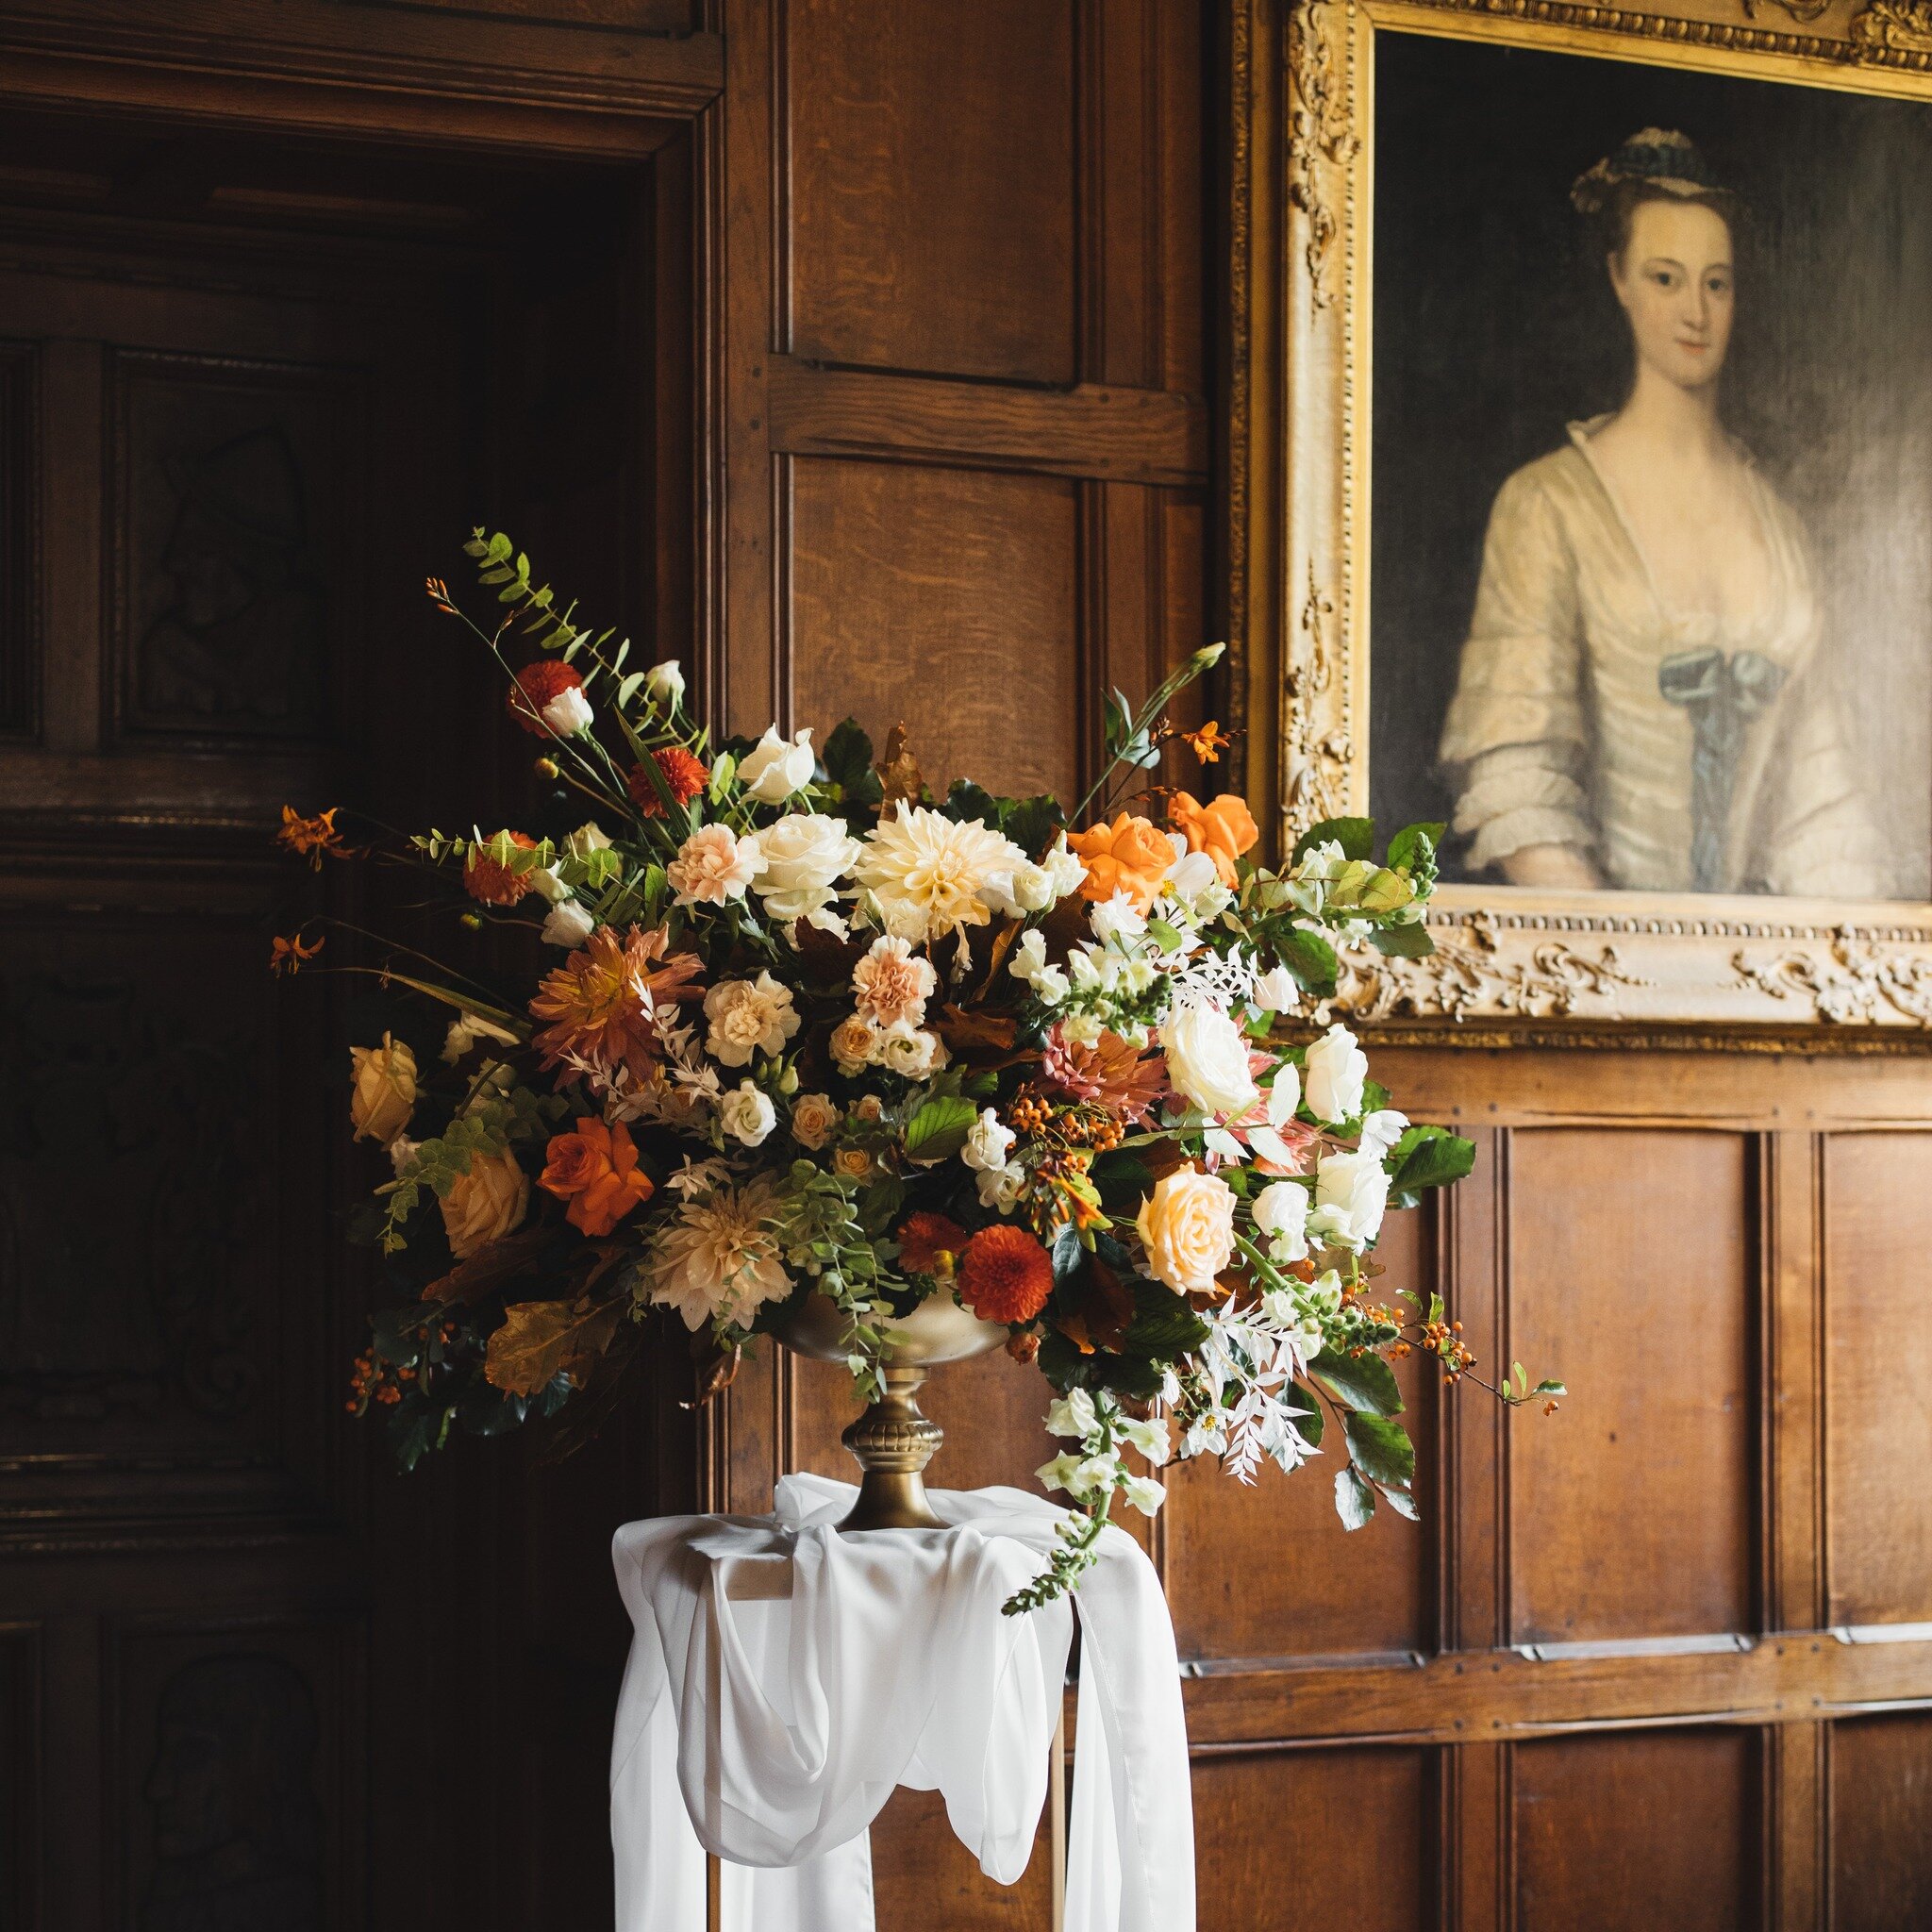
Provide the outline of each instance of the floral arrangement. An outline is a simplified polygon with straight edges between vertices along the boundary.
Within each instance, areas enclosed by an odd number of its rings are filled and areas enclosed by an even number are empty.
[[[489,1435],[571,1404],[609,1405],[652,1309],[671,1309],[707,1355],[702,1392],[722,1389],[755,1336],[781,1331],[799,1297],[825,1295],[849,1322],[848,1363],[861,1396],[877,1394],[889,1319],[941,1294],[1008,1330],[1008,1353],[1052,1385],[1047,1428],[1069,1443],[1038,1475],[1074,1505],[1048,1572],[1007,1607],[1022,1611],[1062,1592],[1087,1564],[1114,1498],[1152,1514],[1164,1492],[1146,1468],[1209,1452],[1245,1482],[1267,1457],[1291,1472],[1340,1436],[1335,1502],[1350,1528],[1386,1504],[1411,1518],[1413,1457],[1391,1358],[1424,1350],[1454,1383],[1474,1367],[1439,1299],[1376,1295],[1373,1252],[1385,1213],[1470,1171],[1472,1143],[1393,1110],[1345,1025],[1312,1029],[1301,1017],[1335,987],[1338,945],[1421,956],[1440,826],[1409,826],[1374,858],[1373,825],[1351,818],[1314,826],[1277,873],[1252,862],[1258,831],[1244,803],[1146,783],[1177,734],[1209,763],[1229,741],[1214,724],[1179,735],[1165,708],[1220,653],[1204,649],[1137,708],[1116,691],[1106,709],[1107,773],[1070,815],[1052,797],[999,798],[964,780],[935,795],[897,729],[879,758],[859,726],[719,741],[691,716],[675,661],[625,672],[626,646],[582,627],[506,537],[477,531],[467,547],[503,614],[486,630],[432,578],[436,607],[465,622],[504,668],[509,714],[541,743],[552,832],[426,833],[385,854],[430,871],[460,928],[521,927],[552,957],[514,986],[393,955],[374,972],[398,999],[393,1025],[353,1054],[352,1126],[388,1159],[354,1231],[376,1248],[395,1294],[355,1369],[352,1408],[387,1410],[405,1466],[460,1429]],[[353,853],[335,819],[285,810],[281,842],[314,866]],[[319,970],[320,920],[274,943],[276,971]],[[1494,1391],[1511,1403],[1562,1392],[1518,1371]]]

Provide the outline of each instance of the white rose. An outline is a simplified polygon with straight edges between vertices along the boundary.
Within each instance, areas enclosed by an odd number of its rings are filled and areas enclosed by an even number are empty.
[[[1245,1112],[1260,1097],[1249,1068],[1248,1045],[1227,1012],[1205,1001],[1190,1001],[1177,1006],[1161,1027],[1160,1039],[1173,1086],[1204,1113],[1234,1117]]]
[[[1306,1234],[1310,1204],[1308,1188],[1290,1179],[1271,1183],[1255,1197],[1251,1210],[1256,1226],[1270,1237],[1270,1252],[1277,1261],[1301,1260],[1307,1253]]]
[[[1171,1447],[1168,1422],[1163,1418],[1141,1420],[1123,1415],[1115,1424],[1116,1433],[1154,1466],[1160,1466],[1170,1458]]]
[[[1121,1487],[1125,1502],[1150,1518],[1157,1513],[1165,1498],[1164,1487],[1151,1477],[1135,1474],[1128,1474],[1124,1477]]]
[[[1294,1009],[1300,1002],[1300,989],[1294,977],[1285,966],[1277,964],[1257,979],[1253,991],[1253,1001],[1257,1008],[1271,1013],[1279,1013]]]
[[[568,949],[574,949],[581,945],[595,928],[596,921],[588,909],[573,899],[555,905],[545,918],[541,936],[546,942]]]
[[[836,883],[860,857],[861,845],[848,835],[844,820],[817,814],[791,813],[761,830],[755,841],[766,865],[756,889],[770,918],[785,924],[803,918],[820,929],[843,933],[843,919],[828,909],[837,897]]]
[[[580,687],[568,686],[541,708],[540,716],[548,728],[559,738],[571,738],[590,729],[595,713]]]
[[[1050,1434],[1082,1441],[1097,1427],[1097,1415],[1091,1396],[1086,1389],[1076,1388],[1050,1405],[1043,1425]]]
[[[793,1138],[808,1150],[816,1151],[825,1146],[841,1117],[841,1111],[826,1094],[820,1093],[802,1094],[793,1102],[791,1112],[791,1127]]]
[[[776,1118],[774,1105],[766,1093],[746,1077],[739,1087],[724,1095],[719,1106],[720,1120],[724,1131],[748,1147],[758,1146],[774,1129]]]
[[[1373,1154],[1378,1158],[1384,1158],[1410,1125],[1407,1117],[1395,1109],[1382,1109],[1365,1116],[1361,1124],[1358,1147],[1360,1152]]]
[[[1308,1232],[1317,1240],[1335,1245],[1357,1250],[1374,1241],[1380,1228],[1391,1185],[1378,1154],[1355,1152],[1332,1154],[1318,1163],[1313,1211],[1308,1220]]]
[[[943,1066],[948,1057],[937,1035],[899,1022],[879,1034],[875,1050],[875,1058],[890,1071],[908,1079],[919,1079]]]
[[[1368,1062],[1354,1035],[1339,1022],[1306,1050],[1304,1067],[1304,1086],[1308,1109],[1319,1118],[1331,1124],[1354,1119],[1361,1111]]]
[[[756,981],[724,981],[712,987],[706,996],[703,1008],[709,1025],[706,1049],[724,1066],[739,1067],[748,1065],[755,1052],[774,1058],[801,1026],[790,988],[774,979],[769,971],[761,971]]]
[[[454,1066],[480,1039],[513,1046],[519,1043],[514,1033],[475,1013],[464,1011],[447,1028],[441,1058]]]
[[[642,688],[653,703],[668,709],[674,708],[682,701],[687,686],[678,658],[669,658],[654,665],[646,672]]]
[[[769,726],[757,745],[739,762],[738,776],[751,795],[766,804],[777,804],[810,782],[814,767],[810,727],[802,730],[790,741],[779,735],[775,726]]]
[[[1000,1122],[995,1109],[987,1107],[968,1133],[959,1156],[968,1167],[977,1172],[987,1173],[1004,1169],[1016,1137],[1013,1132]]]
[[[976,1187],[981,1205],[990,1210],[1003,1215],[1009,1213],[1018,1203],[1026,1182],[1026,1171],[1020,1163],[1010,1162],[1002,1168],[979,1173]]]
[[[1209,1293],[1216,1288],[1216,1276],[1228,1266],[1233,1255],[1235,1195],[1221,1177],[1186,1167],[1162,1176],[1141,1207],[1135,1222],[1154,1276],[1177,1293]]]

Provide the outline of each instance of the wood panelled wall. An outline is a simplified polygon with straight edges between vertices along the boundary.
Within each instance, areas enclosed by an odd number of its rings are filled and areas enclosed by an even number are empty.
[[[1932,1514],[1922,1494],[1932,1438],[1932,1335],[1922,1309],[1932,1186],[1932,1061],[1577,1042],[1471,1049],[1438,1039],[1384,1048],[1377,1072],[1416,1116],[1461,1123],[1481,1144],[1477,1175],[1442,1205],[1395,1222],[1382,1250],[1392,1284],[1443,1290],[1488,1368],[1519,1357],[1575,1391],[1557,1415],[1506,1417],[1479,1391],[1409,1379],[1427,1515],[1342,1535],[1324,1467],[1243,1489],[1206,1466],[1178,1471],[1149,1543],[1165,1578],[1188,1675],[1204,1924],[1589,1932],[1657,1927],[1906,1928],[1932,1922]],[[1096,696],[1203,641],[1215,572],[1200,506],[1208,452],[1202,318],[1214,268],[1201,246],[1217,120],[1194,8],[1162,0],[977,6],[778,0],[728,13],[727,558],[714,670],[735,723],[905,717],[935,779],[968,769],[1004,787],[1067,782],[1091,767]],[[768,1357],[747,1371],[712,1426],[709,1495],[731,1507],[764,1507],[776,1471],[851,1472],[837,1439],[852,1401],[838,1371]],[[929,1798],[901,1793],[874,1836],[882,1925],[1046,1927],[1045,1849],[1011,1893],[979,1877]],[[1037,1389],[998,1358],[941,1373],[926,1405],[948,1428],[941,1481],[1023,1483],[1046,1452]]]

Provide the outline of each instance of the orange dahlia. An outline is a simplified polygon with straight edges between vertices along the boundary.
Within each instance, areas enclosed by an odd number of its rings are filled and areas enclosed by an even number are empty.
[[[473,850],[464,871],[464,886],[470,896],[481,903],[507,907],[515,905],[535,888],[534,878],[528,874],[520,875],[490,858],[482,850]],[[534,849],[537,841],[520,833],[507,832],[500,835],[520,848]]]
[[[633,925],[621,940],[610,926],[599,926],[558,967],[544,977],[528,1009],[543,1025],[530,1042],[542,1054],[544,1067],[578,1060],[606,1071],[623,1065],[641,1077],[662,1057],[657,1024],[668,1008],[696,993],[703,962],[688,952],[665,958],[669,939],[663,928],[645,930]]]
[[[673,745],[657,749],[651,756],[674,802],[681,808],[704,790],[709,779],[709,767],[681,746]],[[653,818],[664,815],[664,801],[646,769],[641,764],[633,766],[625,780],[629,793],[643,818]]]
[[[956,1256],[968,1244],[967,1231],[948,1216],[934,1211],[921,1210],[909,1215],[899,1230],[900,1264],[907,1272],[931,1274],[939,1267],[941,1253]]]
[[[987,1226],[971,1237],[959,1257],[958,1274],[960,1299],[982,1320],[1014,1324],[1033,1320],[1043,1308],[1053,1287],[1053,1268],[1047,1251],[1032,1234],[1015,1224],[1000,1223]]]
[[[539,1184],[555,1197],[568,1201],[567,1221],[592,1239],[608,1235],[625,1215],[650,1198],[655,1189],[648,1175],[641,1171],[628,1128],[621,1122],[609,1125],[591,1116],[576,1119],[575,1132],[551,1137],[546,1149],[546,1164]]]
[[[574,667],[557,658],[535,661],[516,674],[507,696],[507,708],[519,724],[532,735],[547,738],[555,736],[541,715],[546,707],[566,690],[583,688],[583,677]]]

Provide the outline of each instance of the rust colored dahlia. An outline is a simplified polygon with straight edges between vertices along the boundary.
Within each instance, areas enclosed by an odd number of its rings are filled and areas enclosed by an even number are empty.
[[[934,1211],[921,1210],[909,1215],[898,1231],[901,1267],[909,1272],[930,1274],[938,1267],[941,1253],[957,1256],[968,1243],[967,1231],[949,1217]]]
[[[536,661],[516,674],[506,699],[508,709],[521,727],[534,736],[548,738],[554,735],[541,717],[544,708],[565,691],[583,688],[583,677],[574,667],[557,658]]]
[[[1053,1287],[1053,1269],[1047,1251],[1032,1234],[1015,1224],[1000,1223],[990,1225],[974,1234],[959,1257],[958,1274],[960,1300],[984,1321],[1011,1324],[1032,1321],[1044,1307]]]
[[[708,766],[681,746],[666,746],[654,751],[652,757],[673,800],[681,808],[706,788],[710,776]],[[633,766],[625,780],[629,794],[644,818],[664,816],[664,801],[642,764]]]
[[[696,994],[703,962],[689,952],[664,958],[668,941],[665,930],[632,927],[621,940],[612,927],[599,926],[560,966],[544,976],[528,1010],[543,1025],[532,1038],[546,1069],[570,1060],[608,1070],[623,1065],[638,1077],[643,1077],[662,1056],[656,1023],[676,1003]]]
[[[520,875],[480,852],[473,851],[465,867],[463,878],[465,888],[471,897],[484,904],[507,907],[515,905],[536,887],[530,874]],[[513,845],[525,849],[533,849],[537,841],[522,833],[508,832],[504,834]]]

